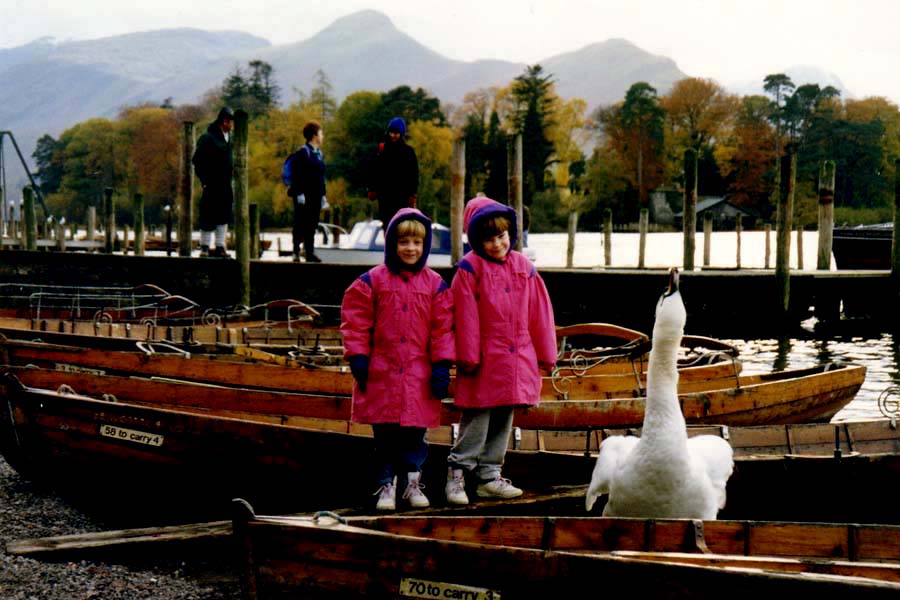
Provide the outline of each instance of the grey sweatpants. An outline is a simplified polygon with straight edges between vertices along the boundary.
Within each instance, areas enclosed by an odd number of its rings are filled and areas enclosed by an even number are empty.
[[[459,436],[448,457],[448,463],[453,468],[460,468],[483,481],[490,481],[500,476],[513,424],[514,406],[503,406],[483,409],[462,409]]]

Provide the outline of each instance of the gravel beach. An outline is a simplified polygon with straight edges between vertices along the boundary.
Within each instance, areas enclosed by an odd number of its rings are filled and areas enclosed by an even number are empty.
[[[212,573],[193,564],[174,561],[164,564],[136,567],[83,561],[55,563],[11,556],[6,551],[7,542],[20,539],[83,533],[108,529],[53,493],[21,477],[0,457],[0,600],[213,600],[239,600],[240,592],[237,580],[229,573]]]

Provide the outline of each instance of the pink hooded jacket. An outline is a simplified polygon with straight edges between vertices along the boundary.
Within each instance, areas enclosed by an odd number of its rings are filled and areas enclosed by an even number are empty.
[[[540,400],[541,378],[537,363],[555,364],[557,351],[554,318],[550,299],[543,281],[532,264],[523,254],[511,249],[503,261],[491,260],[485,253],[474,224],[485,218],[503,215],[511,221],[510,242],[512,249],[517,237],[516,214],[514,209],[485,197],[478,197],[469,201],[464,211],[464,222],[472,250],[462,258],[452,282],[457,361],[459,365],[478,365],[475,375],[462,375],[458,369],[454,401],[457,406],[468,408],[482,408],[510,405],[536,405]]]
[[[352,402],[352,421],[359,423],[395,423],[404,426],[429,428],[439,426],[441,402],[434,398],[430,386],[432,364],[439,361],[453,361],[455,357],[452,327],[452,296],[446,283],[436,272],[425,266],[431,246],[431,221],[416,209],[404,208],[397,212],[387,227],[385,246],[385,264],[372,268],[353,282],[344,294],[341,311],[341,331],[344,342],[344,358],[362,354],[370,359],[365,393],[354,383]],[[413,268],[405,267],[396,252],[398,221],[411,218],[423,223],[426,229],[423,256]]]

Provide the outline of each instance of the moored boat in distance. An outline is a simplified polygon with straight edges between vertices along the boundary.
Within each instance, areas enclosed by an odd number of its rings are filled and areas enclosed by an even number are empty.
[[[851,227],[837,227],[833,229],[832,249],[837,269],[890,269],[893,235],[893,223],[888,223]]]

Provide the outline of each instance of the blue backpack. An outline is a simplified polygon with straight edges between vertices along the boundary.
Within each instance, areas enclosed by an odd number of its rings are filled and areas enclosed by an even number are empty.
[[[294,182],[295,157],[296,159],[303,151],[307,159],[309,158],[309,152],[305,144],[298,150],[290,155],[284,160],[281,177],[284,184],[290,188]]]

